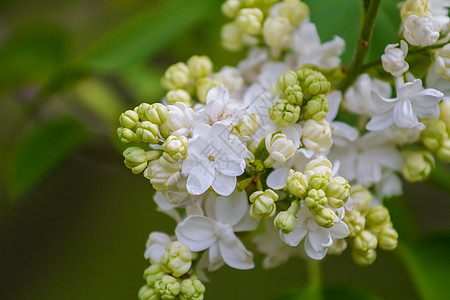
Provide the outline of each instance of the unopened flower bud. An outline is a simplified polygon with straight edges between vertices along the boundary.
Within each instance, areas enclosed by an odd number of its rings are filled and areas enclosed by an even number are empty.
[[[309,181],[307,177],[307,176],[300,172],[297,172],[291,169],[288,176],[286,180],[286,186],[290,193],[298,197],[302,198],[306,195],[308,187],[308,183]]]
[[[159,130],[158,126],[149,121],[146,121],[139,123],[139,127],[136,130],[136,135],[139,140],[145,143],[157,144],[159,140],[159,135],[158,137]]]
[[[334,221],[336,218],[336,214],[332,209],[327,207],[324,207],[320,209],[315,211],[314,211],[313,215],[314,215],[315,220],[318,225],[326,228],[330,228],[334,225]]]
[[[301,141],[306,148],[318,152],[323,152],[331,148],[333,143],[331,131],[330,124],[326,119],[320,121],[316,121],[312,119],[308,119],[305,123],[303,127],[303,133]]]
[[[391,225],[390,220],[390,215],[388,209],[381,205],[377,205],[370,208],[366,216],[366,227],[373,231],[377,232],[386,227],[388,227]]]
[[[178,241],[175,241],[166,246],[166,251],[161,259],[161,267],[164,271],[168,273],[172,273],[174,277],[179,277],[183,275],[188,272],[191,266],[192,262],[192,252],[187,246],[182,243]]]
[[[350,190],[351,188],[348,182],[345,178],[339,176],[339,177],[332,177],[326,189],[326,193],[328,200],[328,205],[334,208],[339,208],[343,206],[347,201],[350,195]]]
[[[189,106],[191,105],[191,97],[189,93],[185,90],[181,89],[176,89],[178,90],[172,90],[167,93],[165,98],[168,104],[172,105],[178,102],[181,102]]]
[[[180,284],[177,279],[169,275],[165,275],[161,280],[156,282],[155,285],[155,289],[159,294],[160,298],[163,300],[171,300],[176,299],[176,298],[180,291]]]
[[[295,227],[296,223],[296,219],[295,215],[287,211],[282,211],[275,217],[274,221],[274,225],[284,233],[287,234],[292,231]]]
[[[422,181],[426,180],[435,166],[435,161],[433,156],[430,152],[426,151],[409,151],[404,153],[405,159],[405,163],[402,170],[402,173],[405,178],[406,179],[411,182]]]
[[[170,66],[166,71],[162,79],[161,78],[161,83],[164,89],[169,90],[174,90],[178,89],[183,88],[188,84],[190,78],[189,69],[185,63],[180,62]]]
[[[323,206],[327,205],[327,200],[326,195],[324,191],[320,189],[319,190],[315,189],[310,189],[305,199],[304,200],[306,205],[309,209],[314,214],[315,211],[319,211]]]
[[[359,211],[362,215],[365,215],[368,211],[373,198],[373,197],[369,190],[363,186],[361,185],[356,185],[351,187],[350,195],[352,199],[355,204],[355,209]]]
[[[142,149],[138,147],[128,147],[123,153],[123,155],[125,159],[124,164],[130,169],[131,169],[134,174],[137,174],[143,171],[147,166],[147,159],[146,152]]]
[[[186,158],[187,154],[187,149],[186,151],[187,144],[188,142],[186,137],[182,136],[169,136],[163,144],[162,147],[165,153],[171,157],[174,161],[182,160],[182,159]]]
[[[246,33],[254,35],[258,35],[261,31],[261,24],[263,20],[264,16],[263,12],[260,9],[256,8],[244,8],[246,9],[241,9],[238,16],[236,20],[242,30]]]
[[[352,253],[352,257],[355,263],[361,266],[368,266],[372,264],[376,259],[377,255],[375,249],[371,249],[367,251],[363,251],[353,250]]]
[[[252,204],[250,208],[250,215],[253,219],[258,220],[264,218],[269,219],[275,214],[276,210],[276,205],[275,203],[278,199],[278,195],[274,191],[270,189],[266,189],[265,191],[257,191],[251,194],[249,199]]]
[[[388,227],[381,230],[378,236],[378,243],[380,247],[381,248],[385,250],[392,250],[396,248],[398,243],[398,234],[397,232],[394,228]]]
[[[182,300],[203,300],[204,298],[204,294],[206,290],[205,287],[200,280],[193,278],[191,279],[185,279],[181,282],[180,289],[179,299]]]
[[[306,119],[313,119],[317,121],[319,121],[325,118],[329,109],[329,102],[325,97],[325,96],[321,94],[315,96],[308,101],[305,106],[303,110],[303,118]]]
[[[261,120],[259,115],[255,113],[254,112],[251,116],[244,114],[242,120],[237,124],[236,129],[239,134],[239,136],[252,136],[254,132],[258,129],[260,121]]]
[[[166,190],[170,186],[176,184],[179,178],[180,174],[179,169],[181,164],[177,162],[175,163],[167,163],[164,168],[160,162],[165,159],[161,156],[158,160],[154,160],[149,162],[148,166],[144,172],[144,177],[150,180],[152,185],[155,190],[160,191]]]
[[[346,213],[343,219],[344,223],[348,226],[350,232],[349,237],[354,237],[360,233],[365,227],[365,222],[366,222],[365,218],[358,210],[354,209],[353,211],[347,212]]]
[[[144,271],[143,277],[146,282],[148,286],[153,287],[156,282],[162,279],[163,276],[167,274],[162,270],[160,265],[158,264],[153,264]]]
[[[123,143],[129,143],[133,141],[135,142],[139,141],[139,140],[136,135],[133,131],[127,128],[120,127],[117,129],[117,133],[119,140]]]
[[[279,90],[283,92],[284,91],[289,87],[291,86],[298,85],[299,83],[297,75],[294,71],[288,71],[278,76],[277,82],[277,86]]]
[[[353,245],[352,245],[355,250],[362,252],[367,252],[367,251],[376,249],[377,245],[377,240],[376,236],[369,231],[367,230],[363,230],[355,237],[353,241]]]
[[[160,124],[165,123],[169,116],[169,112],[166,106],[160,103],[153,103],[146,112],[146,116],[149,121],[155,124]]]
[[[139,290],[138,295],[139,300],[155,300],[159,299],[159,297],[157,293],[154,289],[149,287],[146,285],[145,285]]]
[[[331,85],[330,83],[322,73],[309,68],[304,67],[297,70],[296,72],[299,79],[300,85],[303,91],[304,99],[308,100],[312,98],[313,96],[321,94],[326,94],[329,92]]]
[[[446,126],[447,134],[450,135],[450,101],[446,101],[444,100],[439,103],[440,114],[439,119],[443,121],[444,122]]]
[[[119,119],[120,125],[124,128],[132,129],[136,126],[139,121],[139,117],[137,113],[135,111],[131,110],[128,110],[121,114],[121,115]]]
[[[345,251],[347,247],[347,243],[345,239],[333,239],[333,243],[331,247],[329,248],[328,249],[327,254],[335,255],[339,255],[343,253],[343,251]]]
[[[279,56],[283,47],[289,38],[289,34],[291,29],[291,25],[288,19],[283,17],[276,17],[274,18],[270,17],[265,20],[263,27],[263,33],[264,39],[267,45],[271,47],[272,53],[275,57]]]
[[[408,0],[403,3],[403,4],[401,8],[401,13],[400,11],[402,22],[405,22],[408,17],[412,15],[415,15],[419,17],[423,17],[426,15],[431,15],[430,6],[430,5],[429,1],[425,0]]]
[[[134,108],[134,110],[138,115],[141,121],[148,121],[147,116],[147,111],[151,108],[151,104],[145,103],[141,103],[140,105]]]
[[[274,106],[269,107],[269,113],[270,117],[274,122],[278,126],[282,127],[286,127],[293,123],[297,122],[300,116],[301,107],[297,105],[294,105],[288,101],[284,99],[279,99]]]
[[[303,95],[301,87],[298,85],[293,85],[287,87],[284,92],[285,95],[287,100],[291,103],[295,105],[299,105],[299,106],[303,104]]]
[[[330,182],[329,176],[325,175],[327,174],[320,173],[316,173],[318,174],[313,174],[309,179],[309,184],[310,188],[316,189],[319,190],[326,190],[326,189]]]
[[[438,158],[442,161],[447,163],[450,162],[450,138],[446,138],[448,139],[445,139],[441,147],[438,149],[437,154]]]
[[[211,89],[220,85],[220,82],[214,79],[206,77],[205,77],[198,79],[196,83],[197,95],[199,101],[203,103],[206,103],[206,98],[208,93]]]
[[[436,72],[444,78],[450,81],[450,44],[446,44],[444,47],[436,51],[435,58],[435,68]]]
[[[385,49],[385,54],[381,58],[383,67],[385,71],[392,74],[392,75],[397,77],[400,76],[408,70],[409,66],[405,59],[408,52],[408,47],[405,41],[401,40],[400,43],[400,48],[397,48],[398,44],[391,44],[387,45]]]
[[[283,163],[294,155],[296,150],[293,142],[287,138],[285,134],[268,134],[265,139],[265,144],[266,148],[270,155],[264,162],[265,167],[271,167],[274,163],[278,162]]]
[[[287,18],[289,21],[291,25],[295,26],[301,24],[309,14],[309,7],[304,3],[300,1],[296,0],[284,0],[281,4],[278,11],[278,15],[281,17]]]
[[[208,76],[211,72],[213,68],[213,65],[211,59],[207,56],[204,55],[202,56],[193,55],[187,62],[187,65],[189,69],[189,74],[194,77],[197,78],[204,77]]]
[[[239,11],[241,8],[241,1],[237,0],[228,0],[223,3],[221,8],[224,15],[229,18],[234,18],[238,15]]]
[[[440,148],[444,141],[448,136],[445,122],[439,119],[427,119],[423,121],[426,126],[425,130],[422,131],[420,137],[424,145],[431,151],[435,151]]]
[[[221,32],[222,44],[225,49],[232,51],[237,51],[241,49],[243,44],[243,33],[240,27],[236,22],[231,22],[233,23],[228,23],[223,26]]]
[[[310,177],[314,174],[317,174],[326,175],[329,179],[332,173],[332,164],[328,159],[318,158],[312,160],[308,162],[304,168],[305,172],[306,175]]]
[[[416,15],[410,15],[403,24],[403,35],[408,43],[414,46],[418,46],[423,47],[432,45],[436,43],[439,38],[439,33],[441,29],[439,24],[432,16],[428,16],[420,17]]]

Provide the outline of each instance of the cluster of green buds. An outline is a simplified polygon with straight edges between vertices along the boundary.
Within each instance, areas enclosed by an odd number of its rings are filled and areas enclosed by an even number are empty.
[[[447,124],[450,123],[448,113],[445,106],[449,104],[445,103],[439,106],[443,109],[439,119],[426,119],[421,121],[427,126],[421,133],[420,139],[425,147],[430,151],[436,153],[438,158],[442,161],[446,162],[450,162],[450,139],[449,137],[450,129]],[[446,100],[441,102],[447,102]]]
[[[251,204],[249,212],[250,216],[255,220],[259,220],[263,218],[268,219],[273,217],[276,212],[276,206],[275,202],[277,201],[279,197],[277,193],[270,189],[266,189],[265,191],[256,191],[251,194],[249,199],[252,204]]]
[[[432,154],[428,151],[423,150],[421,151],[404,151],[403,154],[405,161],[402,169],[402,173],[405,179],[411,182],[424,181],[428,178],[431,172],[435,166],[435,160]]]
[[[188,106],[192,106],[192,101],[195,100],[205,103],[207,94],[210,89],[219,85],[220,83],[218,80],[211,77],[213,66],[212,62],[208,56],[201,56],[193,55],[186,63],[182,62],[179,62],[170,66],[166,71],[161,79],[161,83],[164,89],[168,91],[165,97],[168,104],[174,104],[178,102],[182,102]]]
[[[355,208],[351,211],[347,212],[343,220],[348,226],[350,233],[348,238],[352,249],[352,257],[356,264],[363,266],[367,266],[373,263],[376,258],[376,249],[379,247],[384,250],[392,250],[397,247],[398,239],[398,233],[393,227],[388,209],[381,205],[376,205],[369,208],[372,197],[369,191],[365,188],[359,185],[354,187],[351,192],[351,197],[357,204]]]
[[[300,120],[307,120],[312,119],[318,122],[324,120],[329,109],[329,103],[325,96],[329,91],[331,86],[330,83],[321,72],[306,67],[302,67],[295,72],[289,71],[282,74],[278,77],[277,83],[274,89],[274,94],[279,95],[279,99],[274,106],[270,107],[269,112],[270,117],[279,127],[285,127]]]
[[[143,276],[146,283],[139,291],[138,296],[140,300],[170,300],[174,299],[185,300],[201,300],[204,298],[205,288],[202,283],[191,269],[193,254],[188,247],[179,241],[175,241],[166,246],[166,250],[159,263],[150,265],[144,272]]]
[[[281,53],[281,51],[288,40],[293,27],[301,24],[309,16],[309,9],[307,5],[299,0],[227,0],[222,6],[222,13],[233,21],[224,25],[222,29],[222,43],[225,48],[232,51],[238,51],[244,46],[250,46],[255,45],[263,41],[270,47],[273,55],[277,58]],[[276,10],[271,10],[272,6],[276,4],[278,6]]]

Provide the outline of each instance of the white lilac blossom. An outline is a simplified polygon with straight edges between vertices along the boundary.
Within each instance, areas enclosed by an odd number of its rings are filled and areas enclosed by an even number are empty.
[[[403,33],[404,37],[408,43],[414,46],[418,46],[423,47],[432,45],[436,43],[439,38],[439,34],[441,27],[438,22],[431,17],[427,15],[423,17],[419,17],[415,15],[411,15],[406,20],[403,25]]]
[[[241,269],[250,269],[254,267],[253,256],[245,247],[237,237],[234,232],[247,231],[255,230],[257,223],[249,217],[248,212],[247,195],[243,192],[235,192],[227,197],[220,197],[213,199],[210,205],[213,207],[208,216],[194,215],[190,216],[178,224],[175,232],[178,239],[193,251],[201,251],[209,248],[209,255],[210,269],[213,270],[217,269],[225,263],[234,268]]]
[[[390,73],[394,76],[397,77],[401,75],[406,72],[409,68],[408,64],[405,60],[408,51],[408,47],[406,43],[402,40],[400,43],[400,48],[397,48],[398,44],[390,44],[386,46],[385,50],[385,54],[381,57],[384,70]]]
[[[193,137],[189,142],[187,147],[188,157],[183,161],[182,172],[187,175],[187,189],[190,194],[197,195],[203,194],[210,186],[219,194],[227,196],[231,194],[235,188],[236,184],[236,176],[243,174],[246,163],[244,159],[247,157],[247,150],[238,137],[230,133],[228,126],[219,122],[211,126],[204,124],[200,124],[195,127]]]
[[[376,92],[371,92],[373,102],[378,109],[378,113],[374,115],[366,127],[368,130],[375,131],[386,129],[394,123],[399,127],[404,128],[411,128],[416,127],[422,131],[425,127],[417,118],[437,118],[439,114],[438,102],[443,98],[443,93],[434,89],[423,89],[421,79],[417,79],[412,82],[408,82],[397,87],[397,97],[392,99],[385,98]]]

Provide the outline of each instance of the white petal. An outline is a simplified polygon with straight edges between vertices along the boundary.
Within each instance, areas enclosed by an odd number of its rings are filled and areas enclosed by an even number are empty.
[[[219,247],[218,243],[214,243],[210,248],[208,251],[209,255],[209,262],[208,271],[215,271],[217,270],[225,264],[225,263],[220,253]]]
[[[236,186],[236,177],[234,176],[228,176],[216,171],[215,179],[211,185],[215,192],[221,195],[226,196],[230,195],[234,190]]]
[[[186,187],[189,193],[193,195],[199,195],[204,193],[213,183],[215,178],[216,172],[212,165],[206,165],[198,164],[192,168],[189,174],[187,182]]]
[[[333,238],[337,238],[339,239],[347,237],[349,234],[350,233],[348,227],[343,221],[339,221],[333,226],[328,230]]]
[[[326,248],[322,249],[322,251],[318,251],[312,247],[312,246],[308,238],[306,239],[305,240],[305,244],[304,242],[305,250],[306,254],[311,258],[315,260],[322,260],[325,256],[327,252],[328,249]]]
[[[324,249],[322,248],[327,248],[331,246],[332,244],[332,238],[329,229],[321,228],[319,228],[315,231],[310,231],[307,237],[313,248],[318,251],[322,251]]]
[[[244,270],[254,268],[253,258],[253,254],[247,250],[240,240],[236,236],[233,240],[225,242],[222,238],[219,241],[219,247],[221,255],[226,264],[234,268]]]
[[[259,222],[250,217],[249,211],[247,208],[243,217],[233,228],[233,231],[236,232],[252,231],[256,229],[258,226]]]
[[[226,197],[218,197],[215,204],[215,213],[218,221],[229,225],[233,227],[235,225],[240,221],[246,212],[248,207],[248,202],[246,192],[234,191],[230,196]]]
[[[415,113],[412,108],[411,101],[410,103],[409,99],[406,99],[396,104],[394,108],[394,120],[397,126],[401,127],[402,128],[411,128],[416,127],[419,123],[419,122]]]
[[[276,169],[269,174],[267,178],[267,185],[271,188],[277,190],[283,189],[286,185],[286,180],[289,174],[289,172],[290,168],[278,168],[280,169]]]
[[[229,158],[231,159],[225,158],[227,159],[222,159],[218,161],[217,160],[216,167],[222,174],[230,176],[238,176],[243,174],[246,166],[245,160],[241,159],[235,159]]]
[[[330,122],[334,120],[338,112],[340,104],[342,100],[342,92],[337,90],[333,92],[326,96],[326,98],[329,102],[329,109],[326,118],[326,120]]]
[[[209,218],[202,216],[188,216],[185,220],[178,224],[175,231],[178,240],[186,245],[193,251],[201,251],[206,249],[210,247],[217,239],[214,229],[216,222]]]
[[[379,131],[387,128],[393,124],[394,120],[393,115],[391,110],[376,115],[372,117],[370,121],[366,124],[366,129],[372,131]]]
[[[297,222],[297,223],[293,231],[287,234],[283,234],[280,230],[280,236],[281,238],[287,245],[295,247],[296,246],[302,241],[308,232],[308,228],[303,224],[299,223],[299,219],[298,217]]]

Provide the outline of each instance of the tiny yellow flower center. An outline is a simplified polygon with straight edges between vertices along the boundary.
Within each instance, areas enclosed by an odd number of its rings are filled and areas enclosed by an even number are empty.
[[[209,156],[209,160],[211,161],[215,161],[214,157],[213,156]]]

